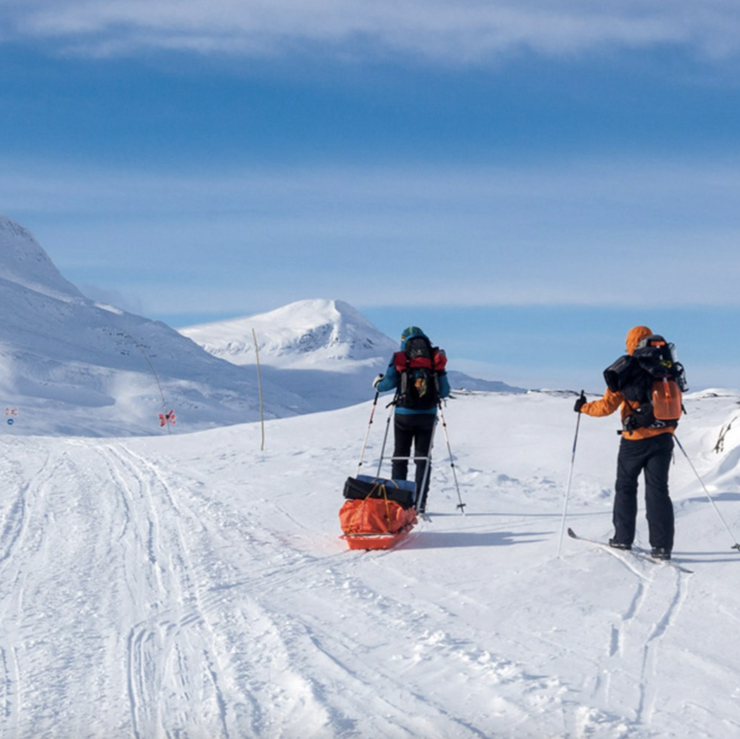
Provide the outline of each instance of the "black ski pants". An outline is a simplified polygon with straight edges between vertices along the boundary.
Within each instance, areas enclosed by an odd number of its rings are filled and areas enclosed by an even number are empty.
[[[638,440],[629,440],[622,438],[618,455],[613,518],[615,532],[614,539],[619,543],[632,544],[634,540],[638,505],[637,500],[639,474],[644,471],[646,513],[648,524],[650,546],[672,550],[674,542],[674,512],[668,486],[668,475],[673,453],[674,441],[671,433],[662,433],[658,435]]]
[[[406,480],[408,473],[408,459],[411,455],[412,443],[414,448],[414,457],[429,457],[436,420],[436,415],[419,413],[413,414],[404,414],[396,413],[394,417],[394,437],[395,441],[392,465],[392,478]],[[427,459],[416,461],[415,479],[417,494],[417,506],[420,511],[424,511],[429,488],[431,472],[431,466]],[[425,474],[426,482],[424,486]]]

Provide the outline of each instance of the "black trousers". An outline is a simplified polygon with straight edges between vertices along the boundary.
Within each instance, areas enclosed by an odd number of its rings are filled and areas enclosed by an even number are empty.
[[[649,539],[651,547],[663,547],[671,551],[674,543],[674,512],[668,486],[668,477],[674,444],[672,433],[662,433],[655,436],[639,440],[621,439],[618,457],[613,516],[616,541],[627,544],[634,542],[638,504],[637,499],[639,473],[644,472],[646,513],[649,530]]]
[[[436,415],[430,414],[403,414],[395,413],[394,418],[394,437],[395,441],[392,468],[392,478],[406,480],[408,473],[408,459],[395,459],[401,457],[410,457],[413,443],[414,457],[428,457],[430,449],[436,422]],[[426,459],[416,462],[415,478],[417,494],[417,506],[420,511],[424,511],[429,488],[431,472],[431,466]],[[426,483],[422,489],[426,473]]]

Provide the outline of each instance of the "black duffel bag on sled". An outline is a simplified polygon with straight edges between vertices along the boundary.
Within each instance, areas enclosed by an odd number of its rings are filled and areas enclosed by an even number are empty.
[[[415,503],[416,492],[415,483],[411,481],[380,478],[363,475],[355,477],[348,477],[345,483],[343,495],[348,500],[383,499],[396,502],[405,509],[413,507]]]

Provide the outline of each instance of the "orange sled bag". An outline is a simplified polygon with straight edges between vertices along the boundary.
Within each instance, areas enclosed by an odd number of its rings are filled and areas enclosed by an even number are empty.
[[[394,483],[392,481],[378,480],[378,484],[371,495],[361,499],[349,499],[344,503],[339,512],[340,523],[344,537],[351,549],[385,549],[389,548],[405,537],[417,522],[416,510],[412,507],[406,507],[391,499],[385,492],[385,485]]]

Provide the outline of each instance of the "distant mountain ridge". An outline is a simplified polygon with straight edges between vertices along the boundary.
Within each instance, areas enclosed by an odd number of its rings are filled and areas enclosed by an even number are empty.
[[[399,350],[401,344],[382,333],[355,308],[341,300],[314,299],[298,301],[270,312],[242,318],[184,328],[180,331],[215,356],[242,366],[256,363],[254,340],[256,335],[260,361],[274,382],[282,383],[277,375],[294,372],[290,384],[298,383],[313,395],[313,388],[306,388],[299,372],[322,371],[332,376],[330,382],[322,383],[327,392],[337,397],[346,396],[345,405],[361,402],[372,396],[371,381],[375,375],[385,372],[393,353]],[[523,388],[512,387],[502,382],[477,379],[451,369],[448,374],[453,388],[470,390],[504,392],[525,392]]]

